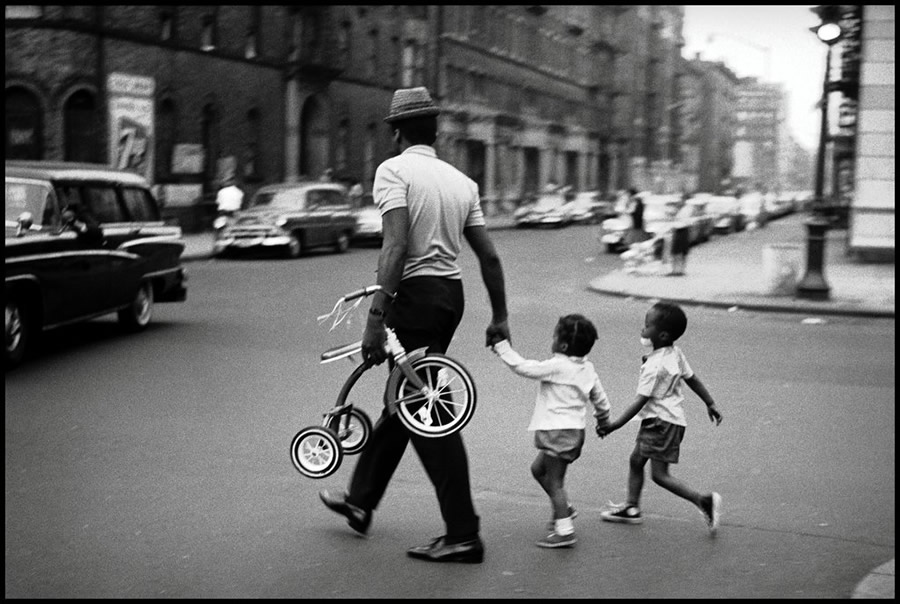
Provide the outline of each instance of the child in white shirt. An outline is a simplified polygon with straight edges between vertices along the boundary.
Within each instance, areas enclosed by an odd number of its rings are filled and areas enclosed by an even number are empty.
[[[650,460],[652,480],[664,488],[696,505],[706,518],[710,531],[713,535],[718,528],[722,496],[715,492],[702,494],[669,474],[669,465],[679,462],[680,448],[686,425],[686,417],[682,404],[684,400],[682,385],[686,384],[706,403],[709,419],[718,426],[723,419],[712,397],[699,377],[694,373],[681,349],[673,344],[684,333],[687,323],[686,315],[679,305],[667,302],[658,302],[646,313],[644,326],[641,335],[642,344],[652,346],[654,350],[643,360],[635,402],[623,411],[621,416],[604,427],[597,427],[597,433],[601,438],[622,427],[634,417],[641,421],[634,449],[630,457],[627,502],[600,513],[604,521],[638,525],[643,521],[639,503],[644,480],[644,466]]]
[[[560,318],[554,331],[551,349],[553,356],[544,361],[527,360],[512,349],[508,340],[499,341],[491,348],[517,375],[541,381],[528,431],[534,431],[534,442],[539,452],[531,467],[533,476],[549,496],[553,510],[552,523],[546,536],[537,542],[538,546],[547,548],[570,547],[576,542],[573,521],[576,513],[570,504],[563,485],[567,466],[580,456],[585,437],[587,403],[591,403],[598,430],[605,428],[609,422],[610,404],[592,363],[585,359],[598,337],[595,326],[583,315],[571,314]]]

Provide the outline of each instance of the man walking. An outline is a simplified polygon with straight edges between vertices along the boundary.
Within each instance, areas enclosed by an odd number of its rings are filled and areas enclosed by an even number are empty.
[[[406,351],[426,347],[429,352],[445,353],[464,312],[464,296],[458,260],[463,237],[477,256],[492,310],[492,319],[486,331],[486,346],[509,336],[504,278],[501,262],[486,229],[477,184],[448,163],[439,159],[433,146],[436,140],[438,109],[425,87],[395,90],[386,122],[391,126],[401,154],[384,161],[376,171],[372,193],[383,219],[383,241],[378,264],[377,282],[383,289],[372,297],[362,345],[362,357],[380,365],[385,359],[385,324],[393,328]],[[447,533],[428,544],[407,550],[410,557],[431,561],[481,563],[485,550],[480,535],[480,526],[471,495],[467,455],[460,432],[432,439],[409,433],[396,415],[388,415],[386,409],[376,424],[368,444],[359,457],[348,492],[320,491],[320,496],[326,506],[347,518],[349,526],[361,534],[367,533],[374,509],[378,506],[409,442],[413,445],[435,489]]]

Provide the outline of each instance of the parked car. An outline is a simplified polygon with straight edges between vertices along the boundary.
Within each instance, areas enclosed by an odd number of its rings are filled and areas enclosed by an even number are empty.
[[[706,199],[707,205],[707,210],[712,218],[712,229],[714,233],[727,234],[744,230],[745,223],[739,200],[734,195],[707,195],[701,198]]]
[[[277,250],[292,259],[314,248],[328,247],[341,254],[346,251],[355,232],[357,219],[353,212],[346,188],[338,183],[311,181],[264,186],[257,191],[246,209],[236,212],[232,217],[220,216],[214,223],[215,231],[213,253],[218,256],[249,251]]]
[[[798,204],[795,200],[794,195],[790,192],[783,192],[765,199],[766,209],[769,219],[773,219],[782,217],[788,215],[797,211]]]
[[[145,179],[134,173],[112,169],[104,165],[35,161],[6,161],[5,168],[6,235],[5,240],[6,355],[5,363],[8,368],[19,364],[36,346],[41,331],[115,312],[124,328],[139,332],[150,323],[154,303],[185,301],[186,297],[186,275],[180,259],[184,248],[181,227],[166,225],[160,217],[160,208]]]
[[[365,194],[360,199],[360,205],[352,210],[356,218],[355,230],[351,241],[356,244],[381,244],[383,237],[383,233],[382,218],[380,210],[375,206],[373,198],[371,194]]]
[[[515,225],[520,228],[533,227],[562,227],[568,224],[571,220],[564,207],[567,203],[563,194],[559,191],[550,193],[549,192],[540,194],[534,203],[525,205],[515,210],[513,216]]]
[[[742,213],[744,217],[744,221],[748,228],[753,228],[765,224],[767,217],[763,195],[757,191],[750,191],[743,194],[739,199]]]
[[[685,201],[675,214],[674,223],[680,223],[687,226],[689,230],[689,242],[691,246],[708,241],[713,233],[713,219],[711,214],[707,211],[708,201],[702,198],[693,198]],[[654,224],[649,224],[648,231],[655,234],[663,229],[674,228],[675,224],[663,224],[657,231]]]
[[[601,199],[601,193],[598,191],[587,191],[574,194],[574,199],[565,203],[562,208],[562,212],[568,217],[568,222],[576,224],[598,224],[607,218],[615,215],[613,202]]]
[[[671,226],[675,215],[682,202],[680,195],[655,195],[643,192],[642,197],[644,201],[644,230],[652,236],[657,233],[661,233],[666,225]],[[632,229],[633,222],[625,204],[618,204],[619,213],[616,217],[607,219],[602,222],[599,237],[601,243],[609,253],[619,252],[625,249],[628,232]]]

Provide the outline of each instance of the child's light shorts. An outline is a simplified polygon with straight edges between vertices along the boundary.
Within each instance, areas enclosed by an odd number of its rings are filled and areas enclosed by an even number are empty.
[[[534,443],[537,449],[568,463],[575,461],[580,456],[585,439],[585,429],[557,429],[555,430],[535,430],[534,437]]]
[[[677,463],[679,459],[680,445],[684,435],[685,427],[667,422],[657,417],[653,417],[642,420],[636,440],[635,452],[648,459],[671,463]]]

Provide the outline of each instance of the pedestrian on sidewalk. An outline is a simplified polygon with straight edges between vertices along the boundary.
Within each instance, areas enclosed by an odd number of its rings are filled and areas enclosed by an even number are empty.
[[[539,452],[531,467],[532,475],[550,498],[552,514],[546,535],[536,543],[539,547],[550,548],[570,547],[576,543],[574,524],[575,510],[569,502],[564,483],[567,467],[580,456],[585,437],[587,403],[592,405],[598,431],[608,426],[610,411],[610,404],[593,364],[585,358],[598,338],[595,326],[582,314],[570,314],[560,318],[554,330],[551,347],[552,357],[542,361],[526,359],[512,349],[509,340],[501,340],[491,348],[517,375],[541,381],[528,431],[534,431],[534,443]]]
[[[627,208],[630,215],[632,224],[631,228],[627,234],[625,244],[629,245],[641,243],[651,238],[644,228],[644,215],[645,203],[642,194],[632,187],[628,192],[629,196],[628,204]]]
[[[607,426],[597,428],[597,434],[602,438],[623,426],[636,416],[641,422],[634,450],[630,456],[627,501],[601,513],[601,519],[610,522],[637,524],[643,522],[639,504],[644,480],[644,468],[649,458],[651,465],[651,478],[657,484],[696,505],[706,517],[710,532],[714,534],[718,528],[721,498],[717,492],[702,495],[683,482],[670,475],[668,466],[679,461],[680,444],[685,433],[686,419],[683,404],[682,384],[687,384],[706,404],[709,418],[718,426],[723,418],[702,381],[692,370],[683,352],[674,344],[685,331],[687,323],[686,315],[676,303],[658,302],[645,315],[645,325],[641,333],[641,346],[652,346],[652,352],[644,358],[640,374],[636,399],[619,417]]]
[[[373,295],[362,343],[363,361],[380,364],[387,360],[385,326],[392,327],[406,351],[426,348],[429,353],[445,353],[462,318],[465,300],[458,260],[464,238],[476,255],[493,314],[485,335],[486,347],[498,340],[510,339],[502,264],[485,226],[477,184],[450,164],[438,159],[434,146],[437,136],[437,117],[440,112],[426,87],[395,90],[386,122],[390,125],[399,154],[382,162],[375,172],[373,197],[383,217],[383,239],[376,278],[381,291]],[[480,522],[472,498],[467,455],[460,431],[434,439],[410,433],[386,405],[353,471],[348,492],[321,491],[319,496],[328,508],[346,517],[352,529],[366,535],[373,515],[410,441],[435,489],[447,533],[427,544],[407,550],[410,557],[436,562],[482,563],[485,549],[480,536]]]

